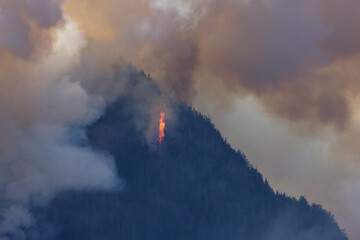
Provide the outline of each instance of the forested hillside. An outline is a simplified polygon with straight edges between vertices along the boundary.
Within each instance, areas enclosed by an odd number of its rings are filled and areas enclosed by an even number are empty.
[[[34,209],[38,216],[37,228],[44,240],[53,237],[60,240],[181,240],[236,240],[240,239],[253,240],[276,240],[280,239],[293,240],[342,240],[348,239],[340,229],[332,216],[318,205],[309,205],[305,198],[295,199],[282,194],[275,193],[259,172],[255,169],[241,152],[233,150],[216,129],[210,120],[184,103],[171,102],[172,119],[167,122],[163,144],[150,141],[146,134],[146,124],[151,122],[151,111],[141,114],[144,124],[138,124],[137,119],[139,115],[139,97],[129,92],[108,106],[103,116],[87,129],[88,142],[83,144],[89,144],[96,149],[114,157],[118,174],[123,183],[122,190],[107,192],[65,192],[57,196],[46,209]],[[157,87],[146,74],[133,72],[133,87],[145,80],[149,82],[154,94],[160,94]]]

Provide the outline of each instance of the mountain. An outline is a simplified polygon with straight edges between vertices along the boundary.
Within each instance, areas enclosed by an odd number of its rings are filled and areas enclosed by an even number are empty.
[[[254,240],[313,240],[317,239],[336,240],[346,240],[346,235],[339,228],[332,215],[319,205],[314,204],[310,205],[304,197],[298,199],[274,192],[262,175],[250,164],[243,153],[234,150],[224,139],[209,118],[196,111],[192,107],[180,102],[170,101],[171,110],[166,127],[164,141],[160,144],[156,142],[156,137],[148,133],[154,115],[158,116],[159,112],[154,113],[151,106],[159,101],[155,96],[161,96],[159,88],[145,73],[133,70],[130,76],[130,90],[109,105],[101,118],[86,129],[88,141],[84,143],[97,150],[113,156],[118,174],[123,183],[122,190],[102,192],[78,192],[72,191],[64,192],[55,197],[47,208],[33,209],[37,219],[37,233],[31,234],[41,239],[76,240],[200,240],[235,240],[239,239]],[[144,95],[135,90],[140,86],[149,90]]]

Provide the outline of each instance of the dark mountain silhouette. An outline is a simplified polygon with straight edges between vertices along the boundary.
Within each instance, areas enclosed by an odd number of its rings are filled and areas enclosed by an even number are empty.
[[[46,239],[55,238],[61,240],[187,240],[233,240],[237,239],[256,240],[277,240],[281,239],[292,240],[342,240],[348,239],[339,228],[332,215],[319,205],[309,205],[304,196],[298,200],[279,193],[275,193],[259,172],[251,166],[242,152],[233,150],[209,119],[185,104],[171,101],[173,119],[169,119],[166,129],[164,142],[160,145],[156,143],[156,135],[152,144],[146,132],[151,121],[152,111],[141,112],[141,124],[137,120],[139,116],[139,106],[146,106],[148,97],[135,94],[133,90],[140,84],[146,83],[151,95],[161,95],[158,88],[145,73],[133,70],[129,77],[131,90],[108,106],[103,116],[87,129],[88,143],[97,150],[110,154],[114,157],[118,174],[125,184],[122,190],[109,192],[65,192],[57,196],[46,209],[33,209],[37,216],[37,233],[32,235]]]

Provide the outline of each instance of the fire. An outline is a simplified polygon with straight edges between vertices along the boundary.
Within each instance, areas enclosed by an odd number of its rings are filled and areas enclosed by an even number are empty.
[[[159,131],[158,142],[161,144],[163,140],[163,139],[165,136],[164,129],[165,131],[165,121],[164,121],[166,116],[165,112],[161,111],[160,115],[159,124]]]

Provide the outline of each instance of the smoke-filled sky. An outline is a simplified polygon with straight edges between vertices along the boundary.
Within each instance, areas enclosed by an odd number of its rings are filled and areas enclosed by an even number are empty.
[[[118,187],[120,180],[116,178],[111,157],[78,145],[71,132],[76,131],[82,136],[82,128],[99,117],[106,104],[124,91],[124,86],[111,80],[109,68],[117,58],[122,57],[151,75],[167,93],[192,104],[203,113],[209,115],[234,148],[240,148],[277,190],[298,196],[303,194],[311,201],[319,203],[334,213],[336,218],[353,240],[359,235],[360,211],[360,149],[358,143],[360,139],[360,1],[355,0],[115,0],[0,0],[0,182],[1,196],[9,205],[1,215],[4,220],[0,231],[20,236],[19,226],[32,225],[31,217],[26,209],[35,193],[48,201],[56,192],[67,189],[109,189]],[[82,172],[84,163],[87,167],[86,173]],[[15,214],[19,219],[7,219]]]

